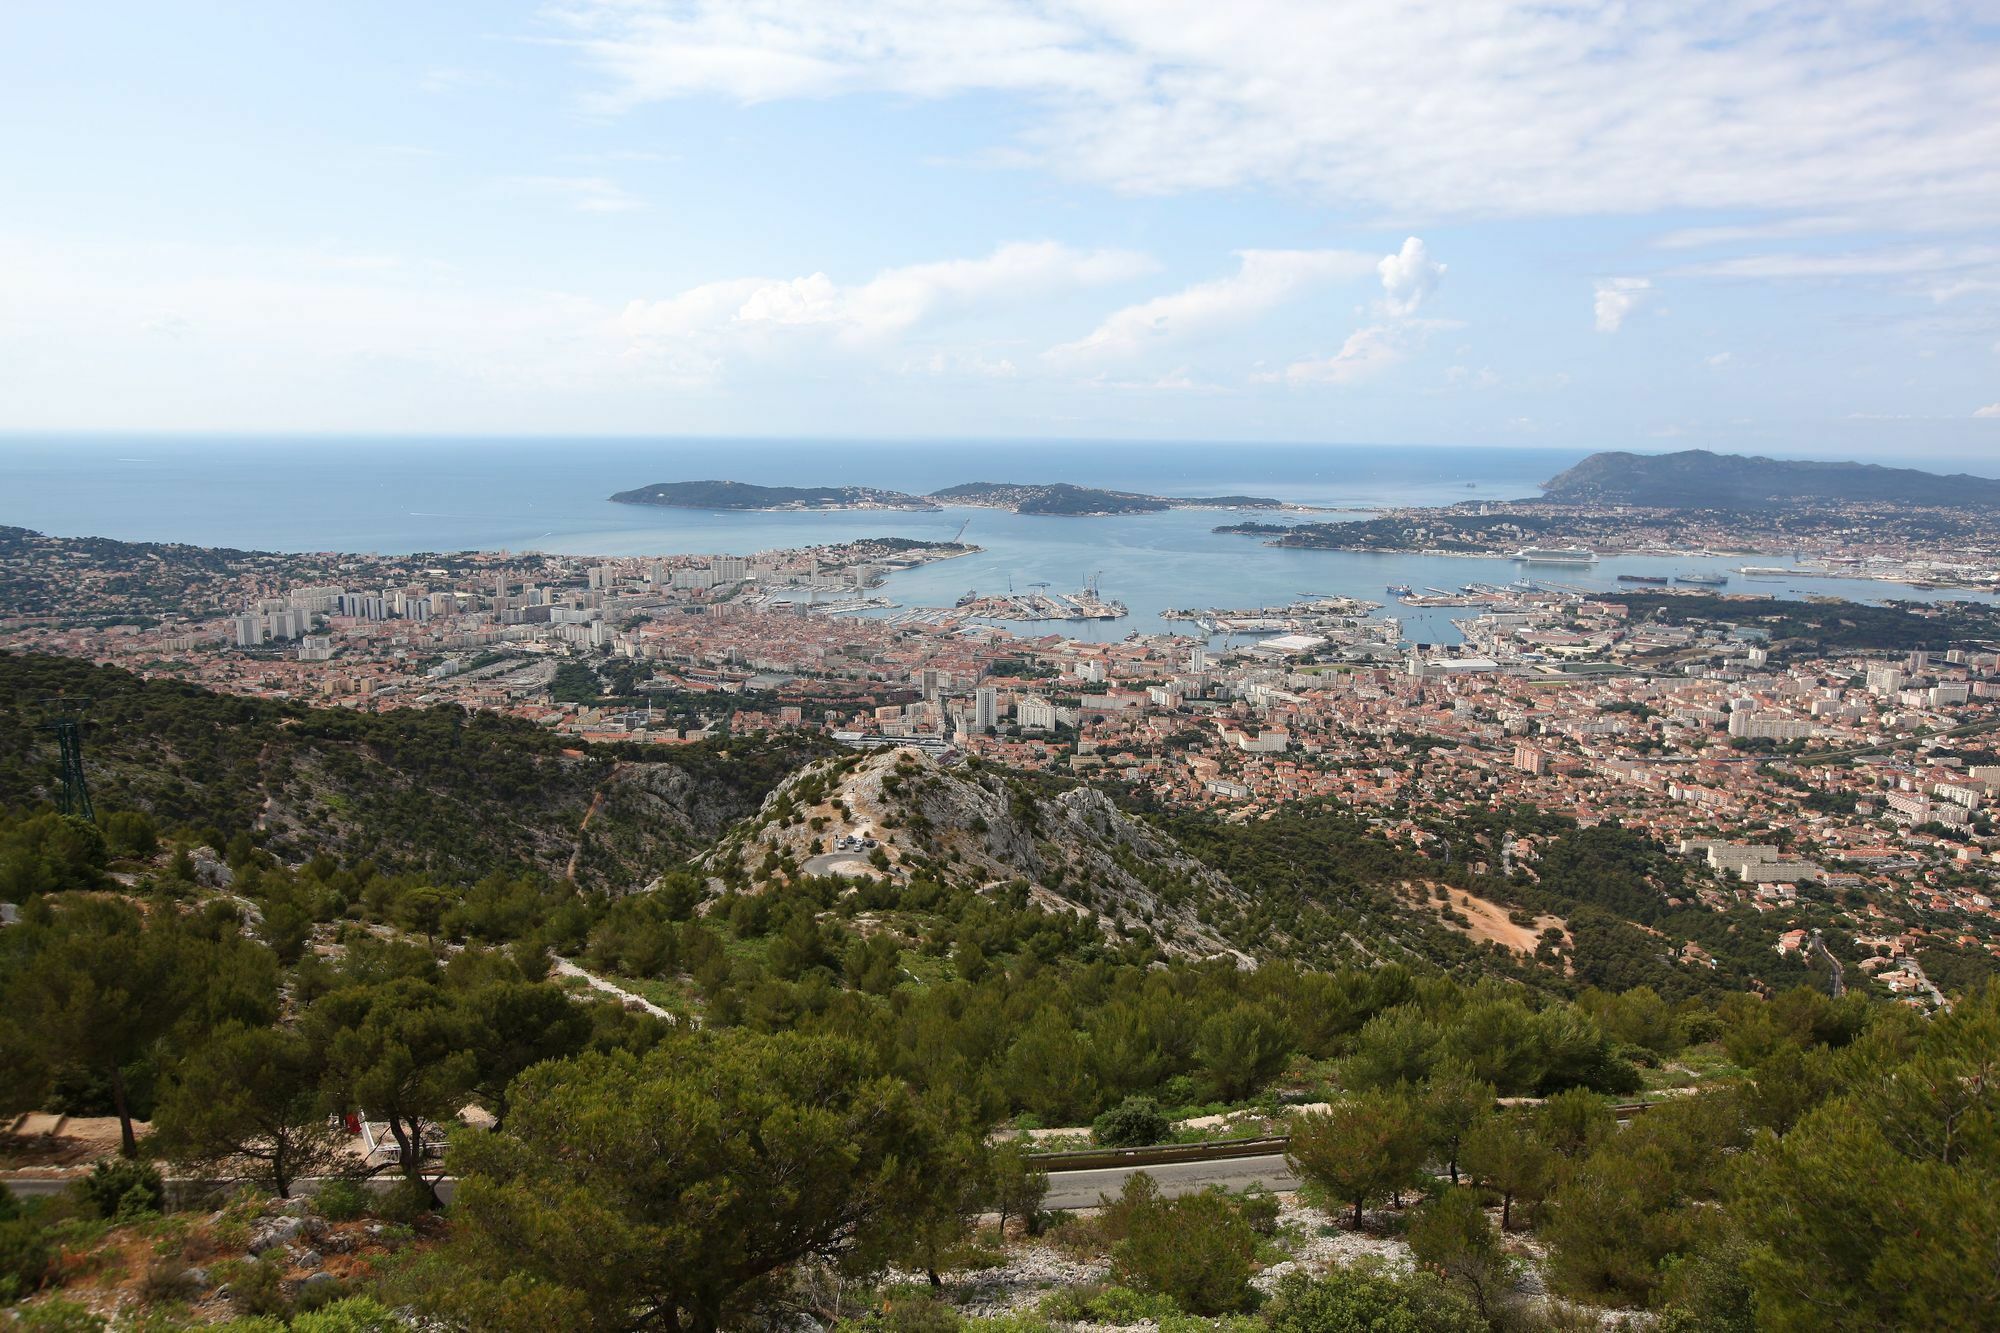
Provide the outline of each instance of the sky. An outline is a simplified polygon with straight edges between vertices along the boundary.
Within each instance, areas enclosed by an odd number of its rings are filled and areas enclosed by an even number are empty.
[[[1591,0],[845,0],[235,3],[0,4],[0,432],[98,431],[1062,438],[1721,449],[1815,456],[2000,458],[2000,4],[1905,0],[1595,3]]]

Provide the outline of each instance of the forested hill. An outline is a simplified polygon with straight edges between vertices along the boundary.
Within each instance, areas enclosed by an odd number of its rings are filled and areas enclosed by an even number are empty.
[[[229,696],[64,658],[0,653],[0,806],[25,807],[53,798],[61,784],[47,701],[58,697],[84,703],[86,772],[98,807],[144,811],[164,828],[187,828],[219,847],[246,833],[291,861],[319,854],[372,860],[386,871],[424,873],[459,881],[531,867],[560,878],[573,863],[580,885],[629,890],[706,844],[757,806],[783,776],[820,750],[810,739],[726,741],[668,748],[579,746],[519,720],[450,708],[372,714]]]
[[[1601,451],[1544,483],[1545,499],[1568,503],[1609,503],[1665,508],[1740,509],[1851,502],[1950,507],[2000,505],[2000,480],[1959,474],[1946,476],[1916,470],[1868,464],[1775,459],[1689,450],[1659,456]]]

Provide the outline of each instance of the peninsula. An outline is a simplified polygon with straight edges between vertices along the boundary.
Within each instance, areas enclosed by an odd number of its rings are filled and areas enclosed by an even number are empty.
[[[610,500],[620,503],[716,510],[811,510],[862,509],[937,510],[946,504],[1007,509],[1015,513],[1037,515],[1100,516],[1157,512],[1173,509],[1303,509],[1274,498],[1246,496],[1170,497],[1086,487],[1067,483],[1024,483],[970,482],[922,495],[869,487],[799,487],[767,486],[731,481],[662,482],[611,495]]]
[[[1546,501],[1569,504],[1619,504],[1661,509],[1752,510],[1850,504],[1959,508],[1990,507],[2000,503],[2000,480],[1961,474],[1947,475],[1870,464],[1778,459],[1690,450],[1658,455],[1600,451],[1547,481],[1542,487]]]
[[[658,483],[612,494],[612,502],[668,507],[719,510],[817,510],[858,509],[935,510],[941,506],[925,498],[891,490],[859,486],[817,487],[770,486],[723,480]]]

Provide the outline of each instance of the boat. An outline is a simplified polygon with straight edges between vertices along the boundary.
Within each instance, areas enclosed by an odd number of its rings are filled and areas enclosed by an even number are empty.
[[[970,590],[959,599],[955,605],[959,607],[963,607],[969,605],[978,600],[979,596],[978,590]]]
[[[1412,594],[1412,588],[1406,584],[1389,584],[1385,590],[1388,595],[1400,597],[1406,597]]]
[[[1575,547],[1531,547],[1522,548],[1511,556],[1513,560],[1532,563],[1577,564],[1595,564],[1598,559],[1597,553],[1587,548]]]
[[[1751,566],[1739,567],[1736,572],[1748,577],[1757,577],[1768,578],[1789,576],[1799,572],[1790,568]]]
[[[1617,581],[1625,583],[1656,585],[1666,585],[1669,581],[1666,576],[1628,574],[1617,575]]]
[[[1687,573],[1674,576],[1674,581],[1679,584],[1710,587],[1727,586],[1728,576],[1719,574]]]

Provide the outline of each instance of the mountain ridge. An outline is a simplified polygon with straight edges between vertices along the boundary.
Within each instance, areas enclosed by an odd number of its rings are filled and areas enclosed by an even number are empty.
[[[1593,454],[1543,484],[1544,499],[1564,503],[1613,503],[1658,508],[1785,508],[1809,504],[1884,502],[1956,508],[2000,504],[2000,480],[1961,474],[1946,475],[1866,463],[1774,459],[1760,456],[1723,454],[1697,449],[1653,456],[1613,450]]]

